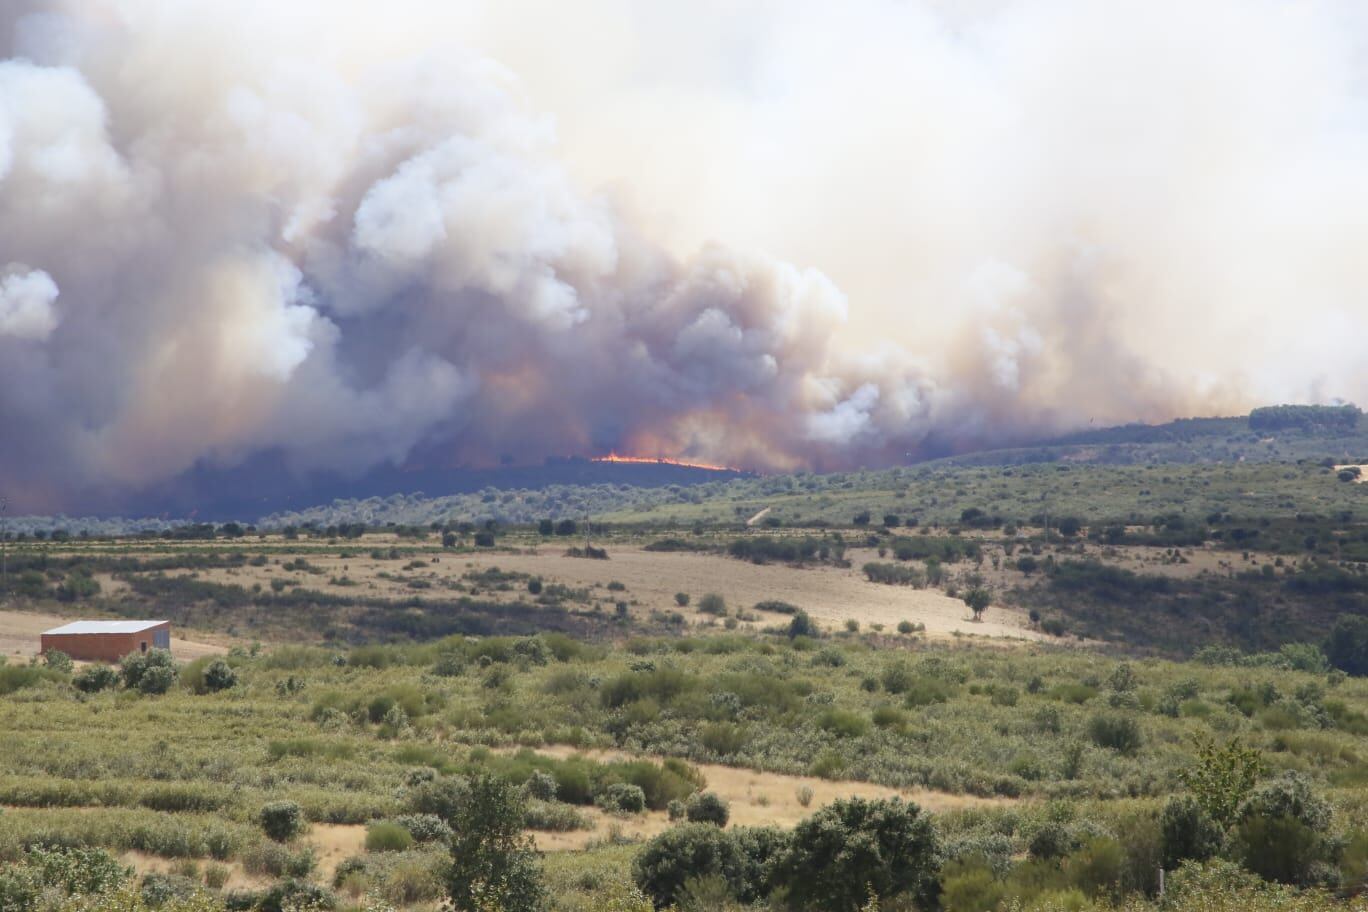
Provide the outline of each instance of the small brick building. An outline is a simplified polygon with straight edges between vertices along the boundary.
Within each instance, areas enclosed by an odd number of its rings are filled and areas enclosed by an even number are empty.
[[[147,652],[151,648],[170,649],[170,621],[146,620],[142,621],[76,621],[41,633],[41,651],[45,653],[51,649],[60,651],[77,660],[116,662],[129,653]]]

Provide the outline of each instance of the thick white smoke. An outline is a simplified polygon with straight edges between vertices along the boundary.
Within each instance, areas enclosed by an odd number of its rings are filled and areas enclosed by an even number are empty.
[[[1368,377],[1358,350],[1368,334],[1368,220],[1364,21],[1352,2],[1020,0],[695,3],[645,6],[613,0],[457,4],[294,0],[9,0],[0,11],[0,66],[0,475],[21,510],[73,509],[108,493],[145,490],[187,472],[275,452],[295,469],[354,471],[415,458],[455,463],[625,451],[771,468],[843,466],[1018,439],[1084,422],[1152,419],[1280,399],[1363,395]]]

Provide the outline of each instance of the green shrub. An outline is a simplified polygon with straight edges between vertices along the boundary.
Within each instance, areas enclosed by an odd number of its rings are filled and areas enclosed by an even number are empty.
[[[1221,828],[1193,797],[1184,796],[1170,799],[1163,809],[1161,819],[1163,866],[1171,871],[1184,861],[1205,861],[1218,855],[1223,848],[1224,834]]]
[[[726,603],[722,596],[715,593],[707,593],[699,601],[697,610],[702,613],[715,616],[725,616],[727,612]]]
[[[904,702],[908,709],[946,702],[954,695],[954,689],[952,685],[942,680],[926,676],[918,676],[909,683],[905,691]]]
[[[689,822],[696,823],[708,823],[721,827],[725,827],[729,818],[729,807],[726,801],[713,792],[700,791],[691,796],[686,803],[685,814]]]
[[[848,738],[861,737],[869,731],[869,721],[863,716],[853,712],[837,709],[829,709],[821,714],[817,720],[818,727],[827,732],[839,738]]]
[[[600,807],[611,813],[636,814],[644,812],[646,808],[646,798],[645,793],[641,787],[633,784],[619,782],[607,785],[597,797],[596,802]]]
[[[146,669],[139,677],[137,688],[141,693],[149,695],[161,695],[167,693],[178,681],[177,670],[173,667],[158,665]]]
[[[43,653],[43,658],[45,667],[62,674],[70,674],[74,668],[74,664],[71,658],[65,653],[59,650],[48,650]]]
[[[211,662],[205,670],[204,675],[204,686],[210,692],[217,692],[234,687],[237,682],[237,675],[233,668],[220,658]]]
[[[750,893],[752,886],[746,882],[747,862],[737,842],[727,833],[712,824],[688,823],[671,828],[648,842],[633,862],[633,877],[635,882],[652,900],[658,909],[669,907],[681,899],[686,882],[696,878],[720,877],[726,881],[735,897],[741,897]]]
[[[303,816],[299,805],[292,801],[276,801],[264,805],[259,812],[258,820],[264,832],[272,839],[278,842],[286,842],[301,834],[304,827]]]
[[[396,822],[382,821],[371,824],[367,829],[365,840],[365,847],[368,852],[395,852],[406,851],[414,845],[415,840],[411,833],[404,827]]]
[[[799,909],[827,912],[854,912],[865,904],[871,893],[885,900],[908,896],[922,909],[936,908],[939,885],[937,880],[940,846],[930,819],[915,805],[898,800],[870,800],[855,798],[835,801],[798,824],[792,835],[790,847],[776,876],[788,889],[789,903]]]
[[[556,800],[558,787],[555,777],[544,770],[537,769],[533,771],[524,783],[524,789],[528,797],[533,799],[547,802]]]
[[[1143,739],[1138,721],[1134,716],[1117,714],[1099,714],[1093,716],[1088,723],[1088,735],[1096,745],[1127,755],[1135,754],[1142,745]]]
[[[119,675],[112,667],[101,664],[91,664],[84,668],[74,676],[72,684],[79,690],[85,693],[94,693],[115,687],[119,679]]]
[[[394,822],[403,827],[413,838],[417,842],[422,843],[446,841],[452,834],[450,827],[439,817],[433,814],[405,814],[394,817]]]

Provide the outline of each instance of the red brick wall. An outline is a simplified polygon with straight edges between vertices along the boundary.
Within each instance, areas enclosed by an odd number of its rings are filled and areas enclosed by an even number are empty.
[[[127,654],[140,651],[140,644],[145,641],[149,650],[153,647],[153,634],[160,627],[154,627],[135,633],[77,634],[42,634],[41,639],[41,650],[56,649],[77,660],[116,662]],[[162,626],[169,628],[169,623]]]

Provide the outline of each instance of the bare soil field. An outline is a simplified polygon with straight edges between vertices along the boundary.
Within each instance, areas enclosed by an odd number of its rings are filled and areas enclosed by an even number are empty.
[[[647,609],[676,610],[674,596],[678,592],[690,593],[695,604],[704,593],[722,594],[730,608],[750,608],[760,601],[778,600],[797,605],[825,627],[836,628],[853,618],[863,626],[883,623],[890,631],[902,620],[925,624],[929,637],[958,634],[1039,639],[1042,635],[1031,628],[1024,613],[994,606],[988,609],[982,622],[975,622],[964,603],[935,590],[869,583],[860,570],[858,556],[849,569],[822,565],[798,568],[777,564],[760,565],[712,554],[647,552],[641,548],[610,547],[607,562],[568,557],[546,548],[537,554],[467,554],[467,562],[478,568],[492,567],[529,573],[579,588],[617,581],[626,585],[626,595]],[[777,623],[783,615],[765,614],[763,624]]]
[[[68,623],[78,618],[26,612],[0,611],[0,655],[25,657],[39,653],[40,635],[43,631]],[[189,660],[204,656],[225,654],[228,648],[224,645],[196,640],[189,640],[175,636],[171,638],[171,651],[178,659]]]

